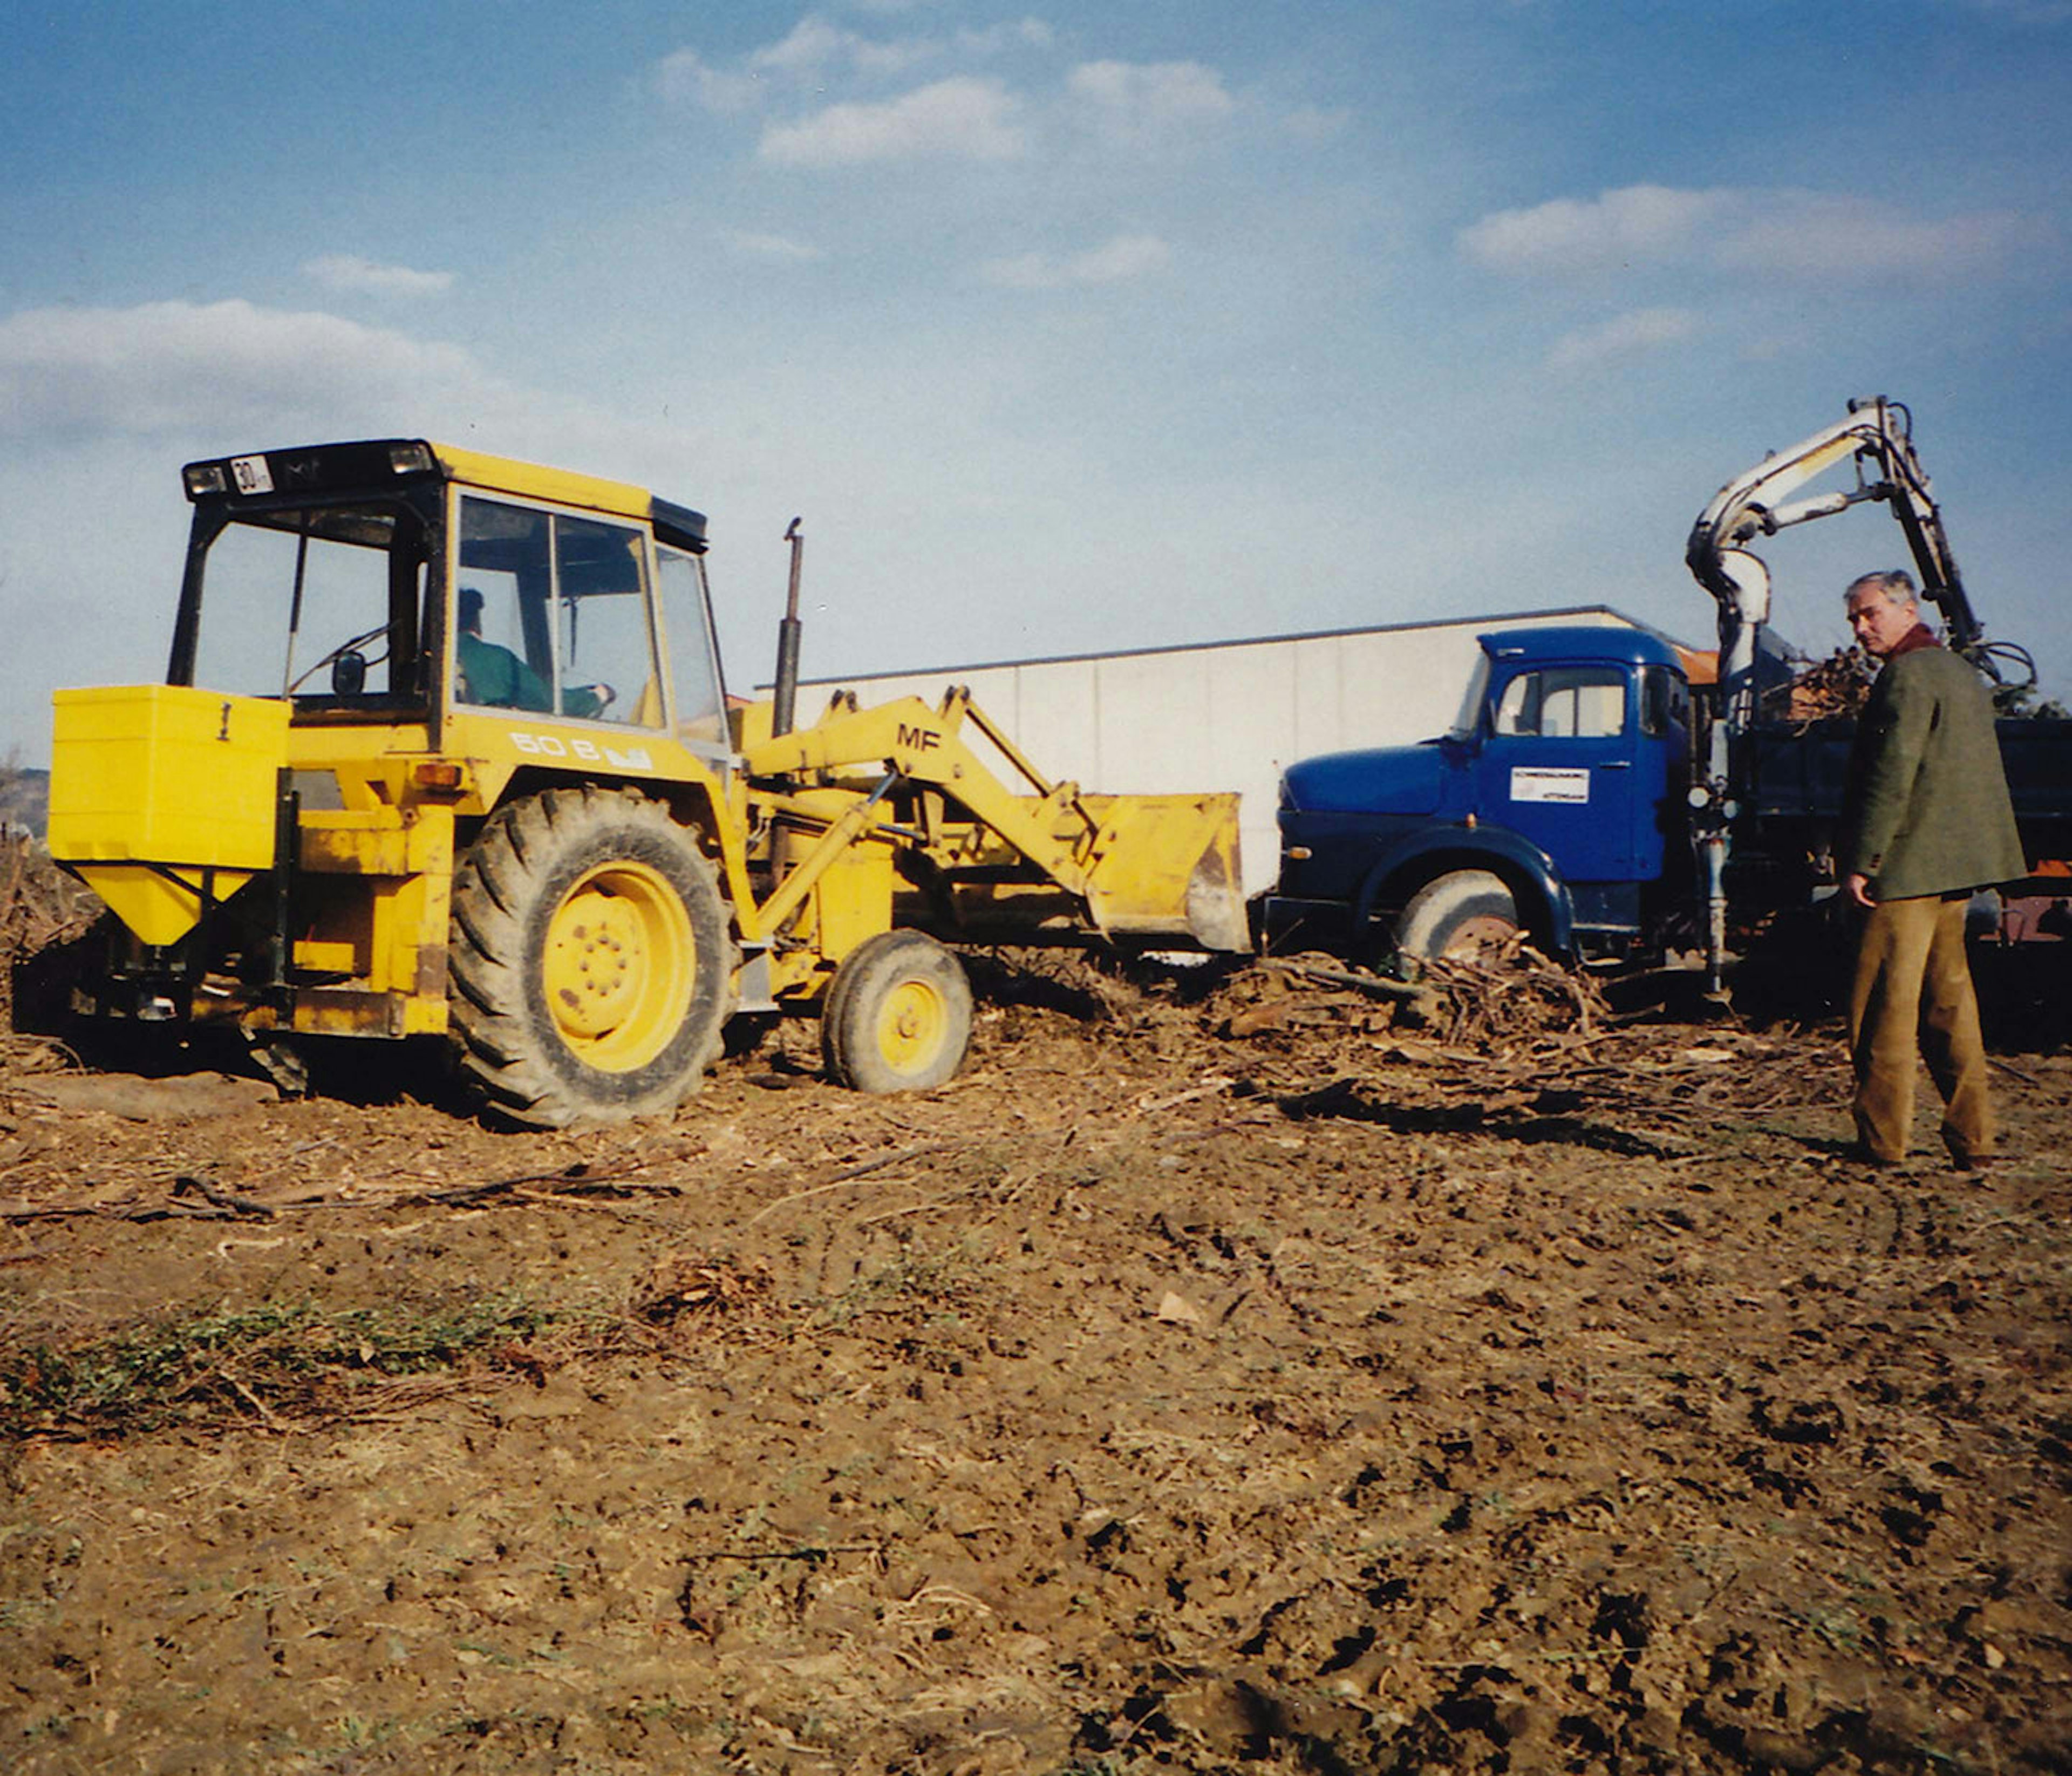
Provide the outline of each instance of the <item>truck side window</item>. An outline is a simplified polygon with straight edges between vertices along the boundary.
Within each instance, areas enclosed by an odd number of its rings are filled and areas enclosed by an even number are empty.
[[[1595,738],[1613,738],[1623,730],[1626,676],[1617,667],[1554,667],[1519,675],[1506,686],[1494,713],[1494,730],[1498,735]]]
[[[1689,689],[1684,677],[1663,665],[1648,665],[1642,669],[1641,708],[1642,732],[1651,737],[1659,737],[1688,726]]]
[[[1540,730],[1540,674],[1527,672],[1514,678],[1505,686],[1493,718],[1494,733],[1503,736],[1537,734]]]

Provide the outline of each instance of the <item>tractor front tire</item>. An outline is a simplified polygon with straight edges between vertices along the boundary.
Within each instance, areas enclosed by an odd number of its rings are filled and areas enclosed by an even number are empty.
[[[714,871],[690,834],[659,804],[631,792],[588,787],[553,790],[508,804],[487,821],[454,877],[448,985],[451,1026],[462,1075],[495,1114],[523,1124],[549,1128],[666,1114],[697,1088],[719,1050],[731,993],[733,950]]]
[[[972,999],[968,977],[956,955],[923,932],[898,929],[872,936],[844,958],[838,968],[822,1010],[822,1046],[827,1071],[837,1081],[861,1092],[876,1094],[933,1090],[953,1077],[966,1056],[972,1026]]]

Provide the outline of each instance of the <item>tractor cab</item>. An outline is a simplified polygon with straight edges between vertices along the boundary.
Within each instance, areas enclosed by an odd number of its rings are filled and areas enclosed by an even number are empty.
[[[294,726],[376,724],[424,728],[427,749],[437,750],[454,713],[487,710],[669,736],[715,759],[725,753],[724,701],[703,567],[704,519],[636,488],[411,440],[324,446],[189,464],[183,477],[195,512],[168,681],[290,702]]]

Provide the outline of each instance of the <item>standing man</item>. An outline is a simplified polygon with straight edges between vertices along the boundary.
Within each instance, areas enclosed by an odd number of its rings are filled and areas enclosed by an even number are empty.
[[[1975,890],[2024,878],[2027,870],[2000,760],[1990,696],[1978,671],[1942,647],[1918,618],[1915,585],[1906,572],[1862,575],[1845,592],[1848,622],[1859,645],[1884,664],[1863,713],[1851,762],[1842,856],[1847,894],[1865,914],[1850,1005],[1850,1038],[1856,1079],[1854,1110],[1861,1155],[1874,1165],[1895,1164],[1906,1155],[1911,1128],[1917,1043],[1945,1104],[1942,1136],[1955,1164],[1969,1171],[1990,1161],[1995,1146],[1986,1059],[1964,945],[1965,908]]]

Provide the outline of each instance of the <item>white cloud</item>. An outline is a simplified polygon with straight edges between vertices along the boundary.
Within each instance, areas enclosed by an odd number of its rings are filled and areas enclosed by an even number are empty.
[[[861,72],[880,74],[899,72],[939,52],[937,46],[922,39],[878,41],[837,27],[809,14],[783,39],[753,53],[747,60],[750,68],[771,70],[803,77],[815,76],[832,67],[846,64]]]
[[[421,413],[430,404],[479,401],[501,393],[467,352],[327,314],[263,309],[240,299],[205,304],[162,301],[125,309],[24,310],[0,320],[0,431],[76,436],[204,430],[233,435],[370,413]]]
[[[708,63],[694,50],[684,47],[665,56],[655,66],[655,87],[666,102],[694,103],[717,113],[730,113],[749,109],[759,101],[763,85],[761,77],[754,72],[717,68]]]
[[[1009,288],[1046,289],[1111,283],[1155,273],[1170,263],[1171,251],[1165,241],[1150,236],[1117,236],[1104,245],[1075,255],[1063,257],[1036,252],[989,261],[980,268],[980,276],[986,282]]]
[[[1030,15],[1017,21],[983,28],[960,28],[956,34],[956,47],[970,53],[988,55],[1016,47],[1049,48],[1055,40],[1053,29],[1043,21]]]
[[[753,51],[730,66],[715,66],[689,47],[677,50],[656,63],[653,76],[656,88],[668,102],[693,103],[719,113],[737,113],[753,108],[773,94],[785,95],[824,87],[828,80],[851,74],[878,79],[897,76],[956,51],[974,56],[990,56],[1015,47],[1047,47],[1051,39],[1050,27],[1033,17],[981,29],[960,29],[952,39],[923,37],[872,38],[808,13],[783,38]]]
[[[803,263],[824,257],[822,248],[783,235],[748,231],[729,231],[723,237],[726,244],[734,252],[744,257]]]
[[[1635,258],[1661,259],[1688,249],[1706,222],[1741,203],[1735,192],[1688,191],[1643,184],[1607,192],[1594,200],[1556,199],[1531,208],[1498,212],[1462,230],[1458,244],[1469,257],[1495,269],[1517,273],[1593,271],[1630,263]]]
[[[1465,256],[1494,270],[1519,276],[1576,275],[1656,267],[1748,273],[1794,280],[1886,278],[1914,282],[1953,282],[1997,276],[2045,236],[2037,224],[2008,212],[1979,212],[1935,219],[1862,197],[1790,189],[1722,188],[1691,191],[1639,184],[1605,192],[1594,199],[1558,199],[1532,208],[1495,212],[1461,230],[1457,243]]]
[[[779,164],[817,167],[927,157],[998,160],[1018,157],[1026,150],[1026,139],[1020,121],[1021,103],[997,80],[960,76],[924,86],[886,102],[837,104],[796,125],[772,126],[765,131],[758,150],[763,158]]]
[[[1717,261],[1722,267],[1814,279],[1853,272],[1941,281],[1989,277],[2012,262],[2025,248],[2040,243],[2041,231],[2022,217],[2008,212],[1978,212],[1939,219],[1925,218],[1861,199],[1793,193],[1774,212],[1756,216],[1718,243]]]
[[[1573,331],[1557,341],[1549,353],[1548,364],[1556,370],[1572,372],[1594,368],[1600,364],[1634,358],[1690,339],[1700,331],[1700,319],[1690,310],[1674,308],[1651,308],[1627,311],[1593,327]]]
[[[1290,138],[1305,143],[1314,144],[1331,140],[1343,134],[1350,124],[1352,114],[1348,108],[1324,108],[1305,105],[1295,109],[1285,114],[1281,126]]]
[[[302,267],[306,275],[331,289],[388,295],[417,296],[442,294],[451,288],[454,274],[446,271],[426,271],[372,261],[355,254],[330,254],[309,261]]]
[[[1224,119],[1235,108],[1217,72],[1199,63],[1134,64],[1104,60],[1080,64],[1068,76],[1067,87],[1072,96],[1092,109],[1101,128],[1110,134],[1135,140],[1151,139]]]

